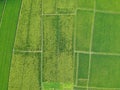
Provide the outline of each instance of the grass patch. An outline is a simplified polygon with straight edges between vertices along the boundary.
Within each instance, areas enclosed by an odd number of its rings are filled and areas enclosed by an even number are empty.
[[[57,32],[58,32],[57,29],[57,16],[44,16],[43,20],[45,21],[43,23],[44,27],[43,25],[44,29],[44,52],[57,52],[58,45],[57,42],[57,35],[58,37]]]
[[[77,8],[86,8],[86,9],[93,9],[94,8],[94,0],[77,0]],[[98,1],[98,0],[97,0]],[[99,0],[100,1],[100,0]]]
[[[76,33],[75,31],[76,35],[76,49],[75,47],[76,50],[85,51],[89,51],[90,42],[91,34],[91,29],[93,17],[93,12],[85,11],[78,10],[77,12],[76,21]]]
[[[48,4],[48,0],[43,0],[43,13],[46,14],[51,14],[56,13],[56,0],[49,0],[49,2]]]
[[[120,48],[119,50],[120,40],[119,38],[120,34],[119,30],[120,26],[119,24],[120,22],[120,15],[112,14],[96,13],[95,22],[94,29],[93,42],[92,51],[101,52],[116,53],[120,53]]]
[[[40,78],[41,80],[40,73],[41,72],[40,69],[41,71],[40,67],[41,61],[40,63],[41,57],[41,53],[17,53],[17,52],[13,54],[13,56],[11,68],[10,72],[9,85],[9,90],[14,90],[12,89],[16,88],[16,90],[20,90],[18,89],[25,90],[29,90],[30,87],[33,90],[40,90]]]
[[[27,1],[27,0],[23,0],[23,7],[22,7],[20,16],[18,28],[16,38],[15,45],[15,49],[18,50],[29,50],[33,51],[37,50],[41,50],[41,36],[42,32],[41,27],[41,15],[40,17],[41,11],[41,5],[40,7],[41,0],[34,0],[36,1],[31,0]],[[27,2],[27,5],[26,3]]]
[[[96,9],[101,10],[108,11],[112,11],[119,12],[120,10],[120,4],[119,6],[120,1],[118,0],[96,0]]]
[[[119,80],[120,73],[119,69],[120,61],[120,57],[118,56],[112,56],[96,55],[92,55],[91,70],[90,75],[90,79],[89,86],[93,87],[97,87],[112,88],[120,88],[120,78]]]
[[[56,1],[57,3],[56,7],[57,9],[57,13],[64,13],[65,15],[65,13],[69,14],[70,13],[74,13],[75,11],[76,5],[75,1],[76,3],[76,0],[68,0],[70,1],[66,0],[58,0]]]

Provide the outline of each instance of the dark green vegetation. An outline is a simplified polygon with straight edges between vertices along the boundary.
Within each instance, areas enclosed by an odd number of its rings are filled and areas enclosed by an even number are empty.
[[[1,22],[1,18],[4,11],[3,12],[5,4],[5,0],[0,0],[0,20]]]
[[[3,10],[4,4],[5,6],[4,1],[0,1],[0,16],[1,18],[3,11],[4,13],[4,14],[1,20],[3,20],[0,23],[1,23],[0,28],[0,89],[3,90],[7,90],[8,86],[9,68],[10,69],[11,60],[13,48],[14,39],[17,26],[17,22],[20,8],[21,4],[21,0],[7,0],[6,5],[4,11]]]
[[[120,38],[119,40],[120,34],[120,24],[119,26],[120,20],[120,7],[118,3],[120,3],[120,1],[118,0],[92,0],[80,0],[77,6],[79,8],[77,11],[76,24],[77,22],[76,29],[76,35],[75,40],[76,38],[75,53],[75,66],[76,64],[75,71],[75,86],[74,90],[119,90],[120,88],[120,77],[119,79],[120,73],[120,69],[119,71],[120,65]]]
[[[95,21],[96,23],[95,22],[94,33],[95,33],[93,39],[93,51],[105,52],[112,53],[120,53],[120,48],[119,50],[120,45],[120,41],[119,36],[120,38],[120,23],[119,25],[120,21],[120,15],[116,14],[108,14],[100,13],[96,13]]]

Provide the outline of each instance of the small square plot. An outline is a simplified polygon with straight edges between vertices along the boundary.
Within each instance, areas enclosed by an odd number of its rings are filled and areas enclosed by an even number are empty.
[[[76,22],[76,33],[75,31],[76,35],[76,44],[75,42],[76,46],[75,48],[76,50],[85,51],[89,51],[90,43],[91,36],[91,32],[93,21],[94,16],[93,18],[93,12],[87,11],[83,11],[79,10],[77,11]]]
[[[96,0],[96,9],[100,10],[109,11],[113,11],[120,12],[120,0]]]
[[[93,9],[94,7],[94,0],[77,0],[77,8],[82,8]]]
[[[57,13],[68,13],[66,14],[70,13],[74,13],[75,11],[76,2],[75,4],[76,0],[57,0],[57,6],[56,4]]]
[[[93,40],[92,51],[99,52],[103,52],[116,53],[120,53],[120,48],[119,50],[120,46],[120,38],[119,40],[120,34],[120,29],[119,31],[120,25],[120,15],[114,14],[97,13],[96,13],[95,20],[95,22],[93,34]]]
[[[107,88],[120,88],[120,78],[119,80],[120,74],[120,69],[119,71],[120,67],[120,56],[110,56],[106,55],[108,56],[104,55],[92,55],[91,69],[90,71],[89,86],[90,87],[95,87],[104,88],[102,87]]]

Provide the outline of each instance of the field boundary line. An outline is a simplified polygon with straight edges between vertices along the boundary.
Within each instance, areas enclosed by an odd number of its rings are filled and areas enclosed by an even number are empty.
[[[77,66],[76,71],[76,86],[78,83],[78,74],[79,62],[79,53],[77,53],[77,63],[76,68]]]
[[[89,60],[88,73],[88,77],[87,86],[87,90],[90,88],[88,88],[89,84],[90,72],[91,68],[91,64],[92,58],[91,59],[92,53],[91,54],[92,49],[92,45],[93,39],[94,27],[95,17],[96,11],[95,13],[96,7],[96,0],[94,0],[94,9],[93,16],[91,30],[91,34],[90,43],[89,50],[90,48]]]
[[[89,79],[77,79],[80,80],[85,81]]]
[[[112,14],[120,14],[120,12],[109,11],[99,10],[96,9],[95,12],[101,13]],[[90,11],[94,12],[94,9],[84,8],[77,8],[76,11],[78,10],[85,11]]]
[[[74,14],[43,14],[44,16],[48,16],[51,15],[49,16],[54,15],[52,16],[57,15],[64,15],[62,16],[67,15],[65,16],[69,15],[67,16],[76,15]]]
[[[120,90],[120,88],[111,88],[99,87],[87,87],[90,89],[98,89],[102,90],[100,89],[104,90],[102,89],[106,90],[111,89],[109,90],[115,89],[116,90]],[[88,88],[85,86],[75,86],[74,84],[74,87],[83,88]]]
[[[7,0],[5,0],[5,3],[3,9],[1,18],[0,23],[0,29],[1,27],[3,18],[6,6],[7,2]]]
[[[120,56],[120,54],[118,53],[112,53],[100,52],[91,52],[92,55],[103,55],[116,56]],[[86,54],[90,54],[90,52],[88,51],[74,51],[77,53]]]
[[[27,51],[23,50],[13,50],[13,52],[17,52],[26,53],[41,53],[43,51],[39,51],[38,49],[38,51],[26,50]]]
[[[76,77],[77,72],[77,68],[75,64],[77,64],[77,60],[74,59],[76,59],[76,55],[75,51],[76,47],[76,35],[77,23],[76,24],[77,20],[77,13],[75,9],[75,13],[74,22],[75,24],[74,25],[73,38],[73,54],[74,66],[73,64],[74,68],[73,66],[74,70],[73,72],[75,77]],[[74,84],[77,84],[77,79],[75,78],[74,77],[75,81],[74,79]],[[78,53],[77,52],[77,54],[78,54]]]
[[[86,51],[75,51],[75,53],[79,53],[86,54],[90,54],[90,52]]]
[[[120,56],[120,54],[118,53],[110,53],[98,52],[92,52],[92,54],[99,55],[103,55],[116,56]]]
[[[41,0],[41,16],[40,14],[41,19],[40,23],[41,29],[40,27],[41,35],[41,40],[42,38],[41,43],[41,52],[42,50],[41,55],[41,62],[40,60],[41,65],[40,63],[41,67],[40,66],[41,69],[41,74],[39,75],[41,75],[40,79],[42,79],[40,81],[41,85],[40,83],[41,87],[40,85],[41,90],[44,90],[43,83],[43,54],[44,46],[43,48],[44,42],[44,37],[43,24],[43,0]]]

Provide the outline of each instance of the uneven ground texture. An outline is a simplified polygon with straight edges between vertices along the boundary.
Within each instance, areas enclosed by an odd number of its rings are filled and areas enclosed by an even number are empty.
[[[120,0],[0,0],[0,90],[120,90],[120,38],[119,40],[120,34],[120,5],[119,7]]]

